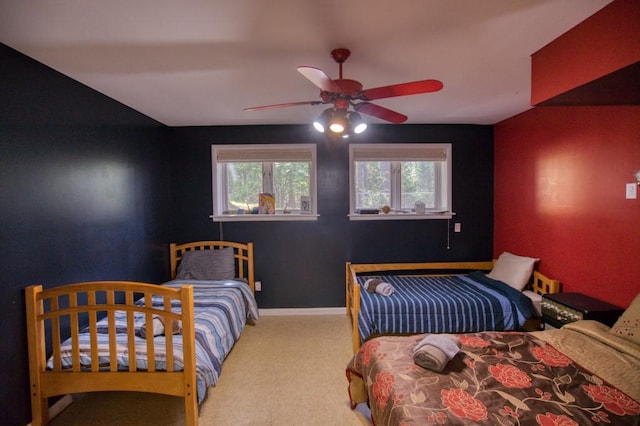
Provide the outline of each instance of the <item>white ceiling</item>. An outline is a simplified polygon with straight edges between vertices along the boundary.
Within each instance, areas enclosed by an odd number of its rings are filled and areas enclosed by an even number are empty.
[[[343,66],[343,77],[360,81],[367,88],[433,78],[445,83],[441,92],[377,100],[377,104],[409,116],[407,123],[493,124],[530,108],[530,55],[609,3],[611,0],[205,0],[54,0],[1,0],[0,5],[0,40],[5,44],[169,126],[281,124],[308,123],[327,107],[308,105],[248,112],[242,110],[247,107],[319,99],[319,90],[295,69],[302,64],[322,68],[331,78],[338,78],[338,66],[330,56],[330,50],[340,47],[351,49],[351,56]],[[374,117],[365,117],[371,123],[384,123]]]

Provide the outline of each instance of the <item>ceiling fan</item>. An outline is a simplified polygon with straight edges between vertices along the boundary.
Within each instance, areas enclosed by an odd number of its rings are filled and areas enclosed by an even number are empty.
[[[351,52],[343,47],[332,51],[331,56],[339,65],[339,78],[334,80],[329,77],[324,71],[316,67],[306,66],[297,67],[298,71],[320,89],[320,100],[293,102],[244,108],[249,111],[303,105],[333,104],[332,107],[324,111],[320,118],[313,125],[321,132],[328,125],[335,133],[347,132],[350,121],[355,133],[359,133],[357,124],[362,122],[357,113],[361,113],[372,116],[391,123],[397,124],[405,122],[408,117],[400,113],[369,102],[373,100],[440,91],[443,87],[443,83],[438,80],[431,79],[385,86],[363,90],[362,84],[355,80],[343,78],[342,65],[349,57]],[[349,107],[353,108],[356,113],[350,112]],[[340,124],[334,128],[334,122]]]

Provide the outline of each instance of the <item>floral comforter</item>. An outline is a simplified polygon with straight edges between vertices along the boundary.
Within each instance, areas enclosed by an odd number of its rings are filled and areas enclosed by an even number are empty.
[[[640,402],[579,365],[549,344],[532,334],[516,332],[483,332],[460,335],[461,351],[449,362],[445,371],[438,373],[423,368],[413,363],[412,352],[414,347],[424,336],[388,336],[372,339],[364,344],[346,367],[352,406],[365,401],[370,403],[373,422],[378,426],[442,424],[534,425],[635,424],[640,424]]]

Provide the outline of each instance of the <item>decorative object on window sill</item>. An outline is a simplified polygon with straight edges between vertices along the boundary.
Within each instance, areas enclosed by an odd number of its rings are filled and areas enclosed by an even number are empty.
[[[312,209],[311,198],[310,196],[301,196],[300,208],[300,212],[304,214],[308,214],[312,213]]]
[[[275,198],[275,194],[265,193],[260,193],[259,196],[259,209],[258,207],[259,214],[275,214],[276,209]]]
[[[331,56],[339,66],[339,78],[334,80],[329,77],[323,70],[310,66],[298,66],[298,71],[320,89],[320,100],[285,103],[245,108],[245,111],[250,111],[302,105],[334,104],[331,108],[326,109],[314,123],[315,129],[324,133],[327,128],[334,133],[347,137],[364,131],[366,126],[359,113],[366,114],[391,123],[398,124],[405,122],[408,117],[402,114],[378,105],[368,102],[374,100],[393,97],[436,92],[443,88],[443,83],[438,80],[431,79],[385,86],[363,90],[362,84],[355,80],[343,78],[342,65],[350,56],[350,50],[343,48],[338,48],[331,51]],[[353,111],[348,110],[352,107]]]

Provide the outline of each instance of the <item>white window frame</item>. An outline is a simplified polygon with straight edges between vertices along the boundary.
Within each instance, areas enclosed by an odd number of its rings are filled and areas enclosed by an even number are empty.
[[[350,208],[348,216],[350,220],[413,220],[436,219],[451,219],[454,215],[452,207],[452,145],[448,143],[440,143],[392,144],[350,144],[349,149],[349,170]],[[397,179],[400,164],[403,160],[414,161],[418,158],[428,160],[439,161],[437,181],[438,190],[436,195],[439,200],[440,208],[426,210],[425,214],[417,214],[413,211],[402,211],[398,209],[401,190],[401,179]],[[397,207],[388,213],[364,214],[356,212],[356,161],[361,161],[366,159],[392,162],[391,181],[391,207]]]
[[[317,157],[315,144],[234,144],[230,145],[212,145],[211,149],[212,165],[212,179],[213,213],[210,217],[215,222],[246,221],[316,221],[318,217],[317,194]],[[311,213],[293,212],[285,213],[281,211],[271,214],[241,214],[225,212],[227,193],[226,162],[249,158],[253,161],[263,163],[263,188],[267,189],[273,186],[271,170],[272,162],[289,160],[294,161],[310,161],[309,180],[309,186],[311,201]]]

